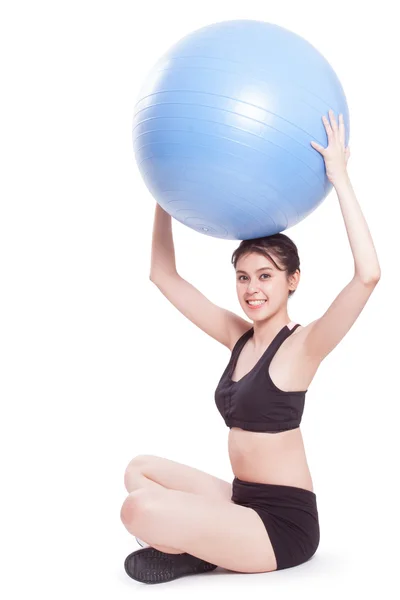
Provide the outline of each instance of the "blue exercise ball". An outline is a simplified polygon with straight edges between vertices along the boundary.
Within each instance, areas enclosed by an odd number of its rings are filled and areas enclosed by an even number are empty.
[[[316,209],[333,187],[326,175],[323,156],[309,144],[312,139],[325,147],[329,144],[321,116],[332,109],[336,116],[343,114],[346,132],[346,146],[349,139],[349,113],[344,91],[336,74],[325,58],[307,41],[298,35],[275,24],[252,20],[235,20],[216,23],[197,30],[180,40],[154,65],[140,91],[134,112],[132,136],[135,156],[140,172],[148,189],[162,208],[181,223],[203,234],[223,239],[242,240],[271,235],[292,227]]]

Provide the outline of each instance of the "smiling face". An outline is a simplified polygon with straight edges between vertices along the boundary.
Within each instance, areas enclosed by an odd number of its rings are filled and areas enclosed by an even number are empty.
[[[251,320],[257,320],[264,319],[282,310],[286,312],[289,290],[294,290],[298,282],[299,273],[297,273],[288,280],[286,271],[278,269],[270,259],[261,253],[254,252],[239,257],[236,267],[236,288],[239,301],[242,308]],[[250,300],[260,300],[265,301],[260,304],[251,306],[248,302]],[[282,267],[277,257],[269,251],[269,252],[281,269]]]

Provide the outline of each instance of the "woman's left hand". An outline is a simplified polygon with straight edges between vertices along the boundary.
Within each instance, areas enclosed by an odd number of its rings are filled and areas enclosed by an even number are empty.
[[[339,116],[339,126],[337,123],[333,111],[329,109],[330,122],[324,115],[322,118],[327,133],[328,141],[327,149],[312,140],[310,143],[323,156],[325,163],[327,177],[333,185],[342,178],[347,176],[347,162],[350,155],[350,151],[349,147],[345,148],[345,127],[342,113]]]

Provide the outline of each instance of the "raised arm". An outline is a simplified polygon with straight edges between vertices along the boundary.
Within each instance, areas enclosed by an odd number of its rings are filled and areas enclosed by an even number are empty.
[[[241,335],[252,325],[234,313],[216,305],[209,300],[197,289],[190,283],[180,276],[177,271],[173,238],[171,216],[156,203],[153,232],[150,279],[170,302],[187,318],[206,333],[230,349]]]
[[[350,149],[344,147],[344,129],[343,118],[339,115],[339,126],[334,115],[330,110],[331,125],[327,119],[323,118],[329,142],[329,146],[325,149],[314,142],[310,142],[324,157],[327,175],[334,186],[337,193],[354,260],[354,277],[347,286],[341,291],[327,310],[320,318],[310,324],[304,344],[307,354],[321,360],[332,350],[347,333],[358,317],[365,305],[380,278],[380,267],[369,229],[356,197],[346,169]]]

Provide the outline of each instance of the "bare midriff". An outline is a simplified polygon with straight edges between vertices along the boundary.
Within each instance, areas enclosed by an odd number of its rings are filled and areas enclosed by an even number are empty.
[[[233,473],[239,479],[245,481],[293,486],[313,491],[313,484],[307,461],[301,432],[299,428],[277,433],[271,433],[247,431],[233,426],[228,433],[228,451]]]

